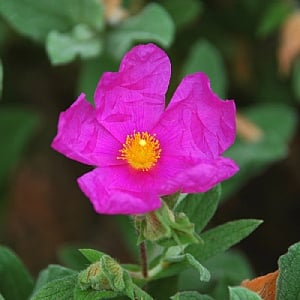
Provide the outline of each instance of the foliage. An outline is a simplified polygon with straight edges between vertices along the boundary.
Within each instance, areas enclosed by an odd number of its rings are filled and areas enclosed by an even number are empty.
[[[147,278],[143,276],[140,266],[122,265],[105,253],[90,249],[80,249],[80,253],[91,263],[80,272],[57,265],[51,265],[40,273],[34,287],[30,285],[30,291],[33,289],[31,299],[35,300],[42,299],[104,299],[113,298],[124,294],[131,299],[138,297],[144,297],[144,299],[154,299],[140,288],[145,284],[163,278],[175,276],[188,268],[194,268],[198,273],[197,277],[200,282],[206,282],[210,280],[210,272],[201,264],[209,258],[237,242],[256,228],[259,222],[254,220],[235,221],[221,226],[214,231],[219,243],[209,242],[210,233],[213,229],[200,233],[199,240],[200,245],[196,244],[194,240],[184,239],[175,239],[176,244],[162,243],[162,251],[150,263],[150,267]],[[198,195],[200,201],[193,203],[193,209],[186,209],[186,218],[193,218],[194,210],[200,211],[198,206],[206,206],[206,200],[212,203],[218,203],[221,194],[219,186],[208,193]],[[11,270],[16,259],[7,259],[8,250],[4,247],[1,251],[3,258],[0,266],[5,270]],[[169,216],[162,212],[160,219],[167,232],[177,231],[180,227],[180,223],[175,228],[173,222],[169,223]],[[15,276],[20,272],[20,287],[28,281],[28,275],[19,266]],[[184,206],[182,201],[188,201],[188,197],[182,200],[177,196],[179,203],[176,207],[175,216]],[[157,239],[153,242],[158,242],[173,238],[172,233]],[[206,219],[207,210],[203,210],[199,215]],[[7,284],[0,291],[6,296]],[[182,235],[190,235],[189,231],[182,231]],[[184,294],[173,296],[176,297],[189,297]],[[166,208],[166,204],[159,210],[164,211]],[[200,247],[194,248],[188,244],[193,244]],[[205,227],[203,220],[198,223]],[[209,251],[204,249],[208,246]]]
[[[299,296],[300,288],[299,284],[300,268],[299,259],[300,261],[300,243],[298,242],[289,248],[287,253],[283,255],[279,258],[279,267],[280,271],[277,286],[277,299],[279,300],[288,298],[293,299],[297,299]]]
[[[258,300],[260,296],[240,286],[241,280],[255,276],[247,259],[239,252],[230,249],[255,230],[263,221],[254,219],[245,219],[230,221],[220,224],[212,219],[218,208],[222,209],[221,199],[229,199],[239,191],[253,178],[264,173],[274,163],[289,157],[292,140],[295,136],[299,116],[300,80],[299,46],[294,43],[298,39],[300,28],[294,30],[294,37],[283,36],[286,22],[297,9],[293,1],[266,1],[252,0],[230,1],[165,0],[151,1],[120,1],[123,7],[115,7],[109,14],[104,0],[63,0],[59,1],[37,0],[10,0],[0,2],[0,135],[1,139],[0,156],[0,202],[1,208],[0,225],[7,220],[7,191],[12,188],[10,181],[21,161],[32,155],[30,146],[37,138],[50,145],[49,134],[42,125],[37,131],[39,125],[47,123],[47,117],[39,111],[39,105],[27,100],[35,93],[40,93],[38,83],[26,89],[34,92],[21,96],[17,91],[27,85],[26,78],[34,76],[34,70],[26,64],[26,48],[33,58],[41,51],[48,61],[36,59],[42,68],[46,65],[55,74],[69,70],[68,77],[75,69],[77,82],[73,84],[74,94],[85,91],[90,102],[94,103],[93,93],[100,76],[107,71],[115,71],[124,53],[135,44],[153,42],[164,48],[171,57],[174,75],[169,92],[173,93],[183,75],[203,70],[210,77],[213,90],[222,98],[235,98],[238,111],[248,123],[247,128],[251,138],[237,123],[238,138],[225,155],[236,161],[241,171],[234,177],[206,193],[187,195],[175,194],[173,199],[164,198],[164,208],[144,217],[136,218],[118,217],[117,221],[129,251],[137,257],[137,244],[147,243],[149,259],[148,277],[144,277],[142,267],[138,264],[122,264],[108,254],[92,249],[63,248],[58,255],[65,266],[50,264],[34,279],[16,254],[4,246],[0,246],[0,299],[10,300],[27,299],[142,299],[171,299],[175,300],[202,299],[232,300],[241,299]],[[297,299],[300,292],[300,244],[295,242],[278,261],[279,275],[277,283],[277,299]],[[13,80],[21,69],[13,69],[8,58],[12,45],[21,45],[25,58],[23,63],[29,70],[28,76],[21,73],[22,80]],[[279,50],[285,41],[291,50],[285,57]],[[138,240],[134,240],[134,224],[139,231]],[[288,73],[282,68],[282,60],[290,67]],[[49,103],[49,107],[66,105]],[[48,99],[52,97],[42,94],[40,98]],[[253,130],[260,133],[253,138]],[[153,227],[153,217],[158,222]],[[273,199],[266,199],[270,206]]]
[[[12,251],[5,247],[1,246],[0,249],[0,274],[1,278],[0,287],[0,294],[8,300],[13,299],[17,300],[20,299],[27,299],[30,294],[33,287],[33,280],[31,276],[23,264],[20,260]]]

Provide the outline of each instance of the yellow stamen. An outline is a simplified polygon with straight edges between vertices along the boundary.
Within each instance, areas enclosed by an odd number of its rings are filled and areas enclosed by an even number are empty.
[[[126,160],[131,167],[137,170],[145,171],[149,171],[153,167],[155,166],[157,162],[160,157],[161,150],[159,141],[155,136],[155,134],[151,135],[147,132],[134,132],[133,134],[127,135],[125,143],[123,144],[123,148],[119,150],[121,154],[117,159]]]

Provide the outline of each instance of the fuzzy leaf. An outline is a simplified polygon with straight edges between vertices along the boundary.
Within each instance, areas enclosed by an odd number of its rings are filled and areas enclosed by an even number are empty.
[[[138,14],[126,20],[114,31],[110,34],[108,41],[109,52],[113,54],[118,59],[120,59],[133,43],[140,42],[147,42],[151,41],[159,44],[164,47],[168,47],[172,43],[174,34],[174,25],[172,19],[163,7],[155,3],[150,3]]]
[[[277,296],[276,300],[285,300],[287,299],[292,300],[296,300],[300,299],[300,279],[299,281],[300,275],[300,242],[290,246],[287,253],[283,255],[279,258],[279,276],[277,280]]]
[[[151,296],[139,287],[137,285],[133,284],[133,287],[135,298],[130,298],[133,300],[137,299],[150,300],[154,300]]]
[[[150,296],[133,283],[132,279],[126,270],[112,258],[104,253],[100,258],[86,269],[80,272],[78,276],[77,286],[74,292],[76,296],[75,299],[100,299],[113,298],[113,297],[125,295],[131,299],[134,300],[138,297],[138,299],[153,300]],[[90,257],[94,260],[97,255],[99,258],[99,253],[93,253],[90,249],[80,252],[85,252],[86,257]]]
[[[221,98],[225,98],[228,84],[226,71],[221,53],[219,51],[216,47],[206,40],[198,40],[192,47],[188,56],[183,66],[183,72],[182,76],[196,72],[202,71],[208,75],[210,79],[212,88]]]
[[[188,268],[194,268],[198,271],[199,275],[199,280],[202,281],[209,281],[210,277],[210,274],[208,270],[194,257],[191,254],[187,253],[185,254],[174,256],[169,256],[165,257],[165,260],[161,263],[166,266],[165,267],[162,271],[155,276],[153,277],[156,279],[160,278],[169,277],[178,274],[184,270]]]
[[[197,292],[191,291],[187,292],[180,292],[170,298],[173,300],[213,300],[213,298],[207,295],[203,295]]]
[[[56,30],[62,32],[69,31],[75,24],[82,23],[88,25],[97,30],[102,30],[103,26],[103,11],[101,1],[95,0],[62,0],[58,1],[40,0],[11,0],[7,1],[0,1],[0,13],[7,22],[19,33],[38,41],[44,41],[48,33],[52,30]]]
[[[207,224],[216,211],[220,199],[221,193],[221,186],[219,185],[205,193],[194,194],[190,194],[179,203],[176,207],[175,211],[181,212],[181,211],[185,213],[188,217],[191,222],[195,224],[195,232],[200,233]]]
[[[234,250],[229,250],[219,254],[205,261],[205,265],[211,272],[215,280],[219,280],[226,279],[231,285],[235,285],[239,284],[242,278],[250,278],[254,277],[254,274],[250,264],[246,257],[241,253]]]
[[[34,290],[33,295],[37,293],[43,286],[52,281],[55,280],[66,277],[67,276],[76,274],[76,272],[72,270],[59,265],[49,265],[45,270],[41,271],[38,277]]]
[[[109,299],[114,298],[121,295],[118,293],[114,291],[104,290],[100,290],[102,291],[92,289],[82,290],[79,286],[75,286],[77,287],[74,290],[74,300],[82,300]]]
[[[202,262],[211,257],[219,253],[223,252],[232,246],[240,241],[247,236],[259,226],[262,222],[261,220],[249,219],[245,219],[243,220],[239,220],[228,222],[222,225],[218,226],[203,233],[200,237],[201,237],[204,243],[196,245],[191,245],[186,248],[186,252],[192,254],[197,260]]]
[[[93,58],[99,55],[102,49],[102,43],[100,39],[94,35],[94,34],[86,25],[80,24],[75,27],[71,33],[61,33],[57,31],[51,31],[47,37],[46,46],[49,57],[52,64],[55,65],[64,64],[70,62],[76,58],[77,56],[83,59]]]
[[[92,249],[79,249],[79,250],[82,254],[85,257],[92,263],[94,263],[98,261],[100,261],[100,259],[105,253]]]
[[[111,286],[114,291],[124,291],[126,286],[126,283],[124,277],[124,271],[120,264],[118,264],[116,260],[107,255],[103,255],[100,260],[101,264],[102,271],[106,277],[109,281]]]
[[[22,300],[27,299],[31,292],[33,288],[33,282],[32,278],[20,260],[12,251],[5,247],[0,246],[0,292],[3,297],[7,300]]]
[[[254,277],[253,271],[251,269],[251,265],[247,260],[242,254],[235,251],[230,250],[215,256],[205,261],[205,267],[210,271],[211,275],[211,280],[205,284],[205,292],[210,294],[219,299],[228,299],[228,286],[233,286],[237,285],[241,283],[241,278],[250,278]],[[186,269],[179,275],[178,282],[178,290],[182,291],[189,290],[202,290],[203,284],[202,282],[199,282],[198,273],[195,269]]]
[[[83,254],[78,250],[78,246],[73,245],[69,244],[71,245],[65,245],[58,249],[57,254],[60,262],[65,266],[77,271],[82,270],[88,265],[89,265],[89,262],[87,258],[83,256]]]
[[[165,258],[167,259],[165,260],[173,263],[176,262],[183,262],[190,266],[194,268],[198,271],[200,276],[199,280],[202,281],[209,281],[210,277],[210,275],[209,271],[194,258],[191,254],[187,253],[185,254],[184,254],[178,256]]]
[[[55,300],[53,299],[62,300],[68,300],[73,299],[74,288],[75,288],[77,278],[77,274],[66,276],[65,277],[58,279],[53,280],[49,282],[45,285],[33,296],[31,300]]]
[[[260,296],[258,294],[243,287],[229,287],[229,290],[230,300],[262,300]]]

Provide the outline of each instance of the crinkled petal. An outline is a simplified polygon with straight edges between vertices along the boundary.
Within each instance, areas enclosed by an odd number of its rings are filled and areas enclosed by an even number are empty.
[[[235,136],[235,106],[234,102],[230,100],[226,101],[221,100],[212,92],[208,78],[204,73],[197,73],[185,77],[177,89],[169,105],[159,121],[158,125],[152,131],[157,133],[162,145],[168,155],[187,156],[207,158],[216,158],[221,154],[234,142]]]
[[[116,158],[119,154],[119,150],[122,146],[107,130],[98,123],[95,114],[95,108],[89,103],[87,101],[84,94],[81,94],[71,107],[59,115],[58,132],[52,143],[52,148],[70,158],[86,164],[99,166],[119,164],[120,163]]]
[[[115,166],[111,167],[97,168],[79,178],[78,183],[81,189],[93,204],[95,211],[101,214],[143,214],[157,209],[161,206],[161,202],[158,196],[155,192],[148,190],[144,190],[142,186],[138,183],[134,183],[134,178],[129,175],[129,169],[123,166]]]
[[[96,105],[98,121],[106,127],[119,141],[123,143],[126,135],[131,133],[135,130],[140,131],[146,131],[155,124],[163,112],[165,105],[165,95],[169,83],[171,68],[169,59],[164,51],[151,43],[146,45],[140,45],[135,47],[125,55],[120,66],[119,72],[112,73],[110,72],[104,73],[98,84],[94,97]]]
[[[186,164],[186,168],[182,172],[178,172],[174,177],[162,183],[162,189],[169,190],[175,190],[180,191],[184,193],[193,193],[206,192],[217,184],[229,178],[235,174],[239,169],[235,162],[228,158],[221,157],[217,159],[205,160],[200,161],[196,164],[195,162],[191,162]]]

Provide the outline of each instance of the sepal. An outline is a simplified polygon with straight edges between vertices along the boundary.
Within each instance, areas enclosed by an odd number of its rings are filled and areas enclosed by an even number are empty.
[[[173,212],[164,201],[161,208],[155,211],[140,217],[136,217],[135,221],[136,223],[136,228],[138,228],[139,235],[138,240],[138,244],[146,240],[153,242],[156,242],[162,246],[167,247],[176,245],[180,245],[184,246],[186,245],[198,243],[200,241],[200,237],[196,233],[194,224],[190,222],[190,221],[186,214],[182,212]]]
[[[86,257],[90,257],[92,261],[98,256],[100,260],[93,263],[86,269],[79,273],[77,285],[80,289],[76,292],[84,295],[84,292],[89,293],[97,291],[101,291],[103,295],[120,296],[125,295],[133,300],[137,297],[147,300],[151,300],[154,299],[150,296],[134,283],[128,271],[123,268],[117,261],[108,255],[98,252],[91,250],[86,249],[82,249],[81,251]]]

